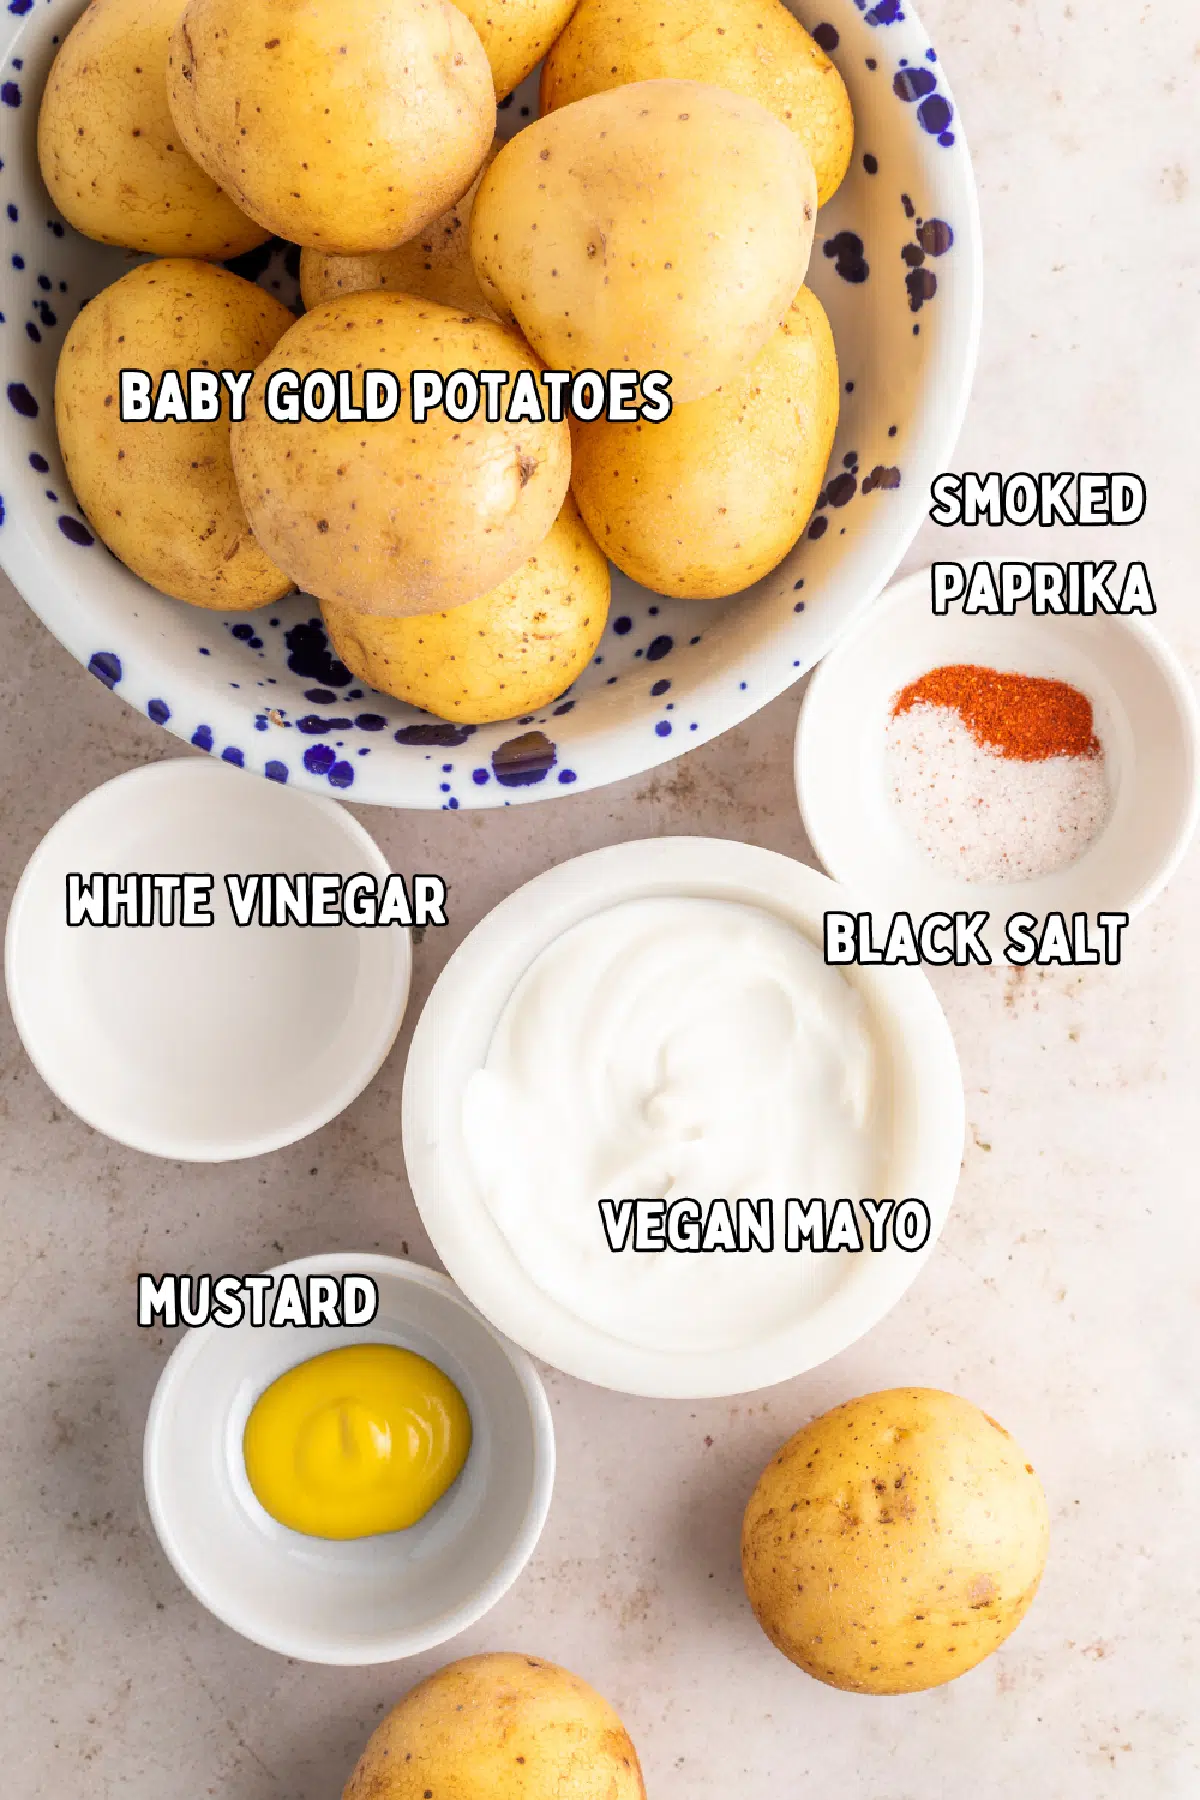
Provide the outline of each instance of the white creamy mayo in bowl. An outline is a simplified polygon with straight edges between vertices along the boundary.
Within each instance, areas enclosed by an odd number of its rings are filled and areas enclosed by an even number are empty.
[[[483,1067],[469,1076],[463,1095],[463,1132],[475,1182],[513,1254],[539,1290],[586,1322],[629,1343],[659,1350],[712,1349],[746,1343],[794,1315],[799,1284],[809,1307],[838,1277],[836,1261],[786,1251],[784,1205],[788,1196],[874,1195],[879,1168],[875,1049],[862,998],[794,926],[745,903],[685,896],[628,900],[594,914],[556,938],[523,974],[501,1015]],[[774,1249],[611,1251],[599,1203],[638,1198],[699,1201],[766,1200],[771,1206]]]
[[[749,844],[699,838],[655,838],[594,851],[543,873],[501,903],[468,936],[441,973],[416,1028],[404,1082],[403,1147],[414,1196],[434,1248],[459,1286],[496,1327],[544,1361],[586,1380],[635,1394],[693,1398],[740,1393],[787,1379],[836,1355],[883,1317],[912,1281],[940,1232],[957,1180],[964,1134],[963,1090],[949,1029],[927,978],[912,968],[828,968],[821,951],[824,912],[854,909],[846,892],[808,866]],[[862,1249],[788,1238],[791,1207],[816,1199],[845,1206],[861,1223]],[[891,1239],[872,1249],[861,1203],[919,1200],[930,1227],[914,1250]],[[632,1224],[633,1207],[648,1209],[645,1233]],[[723,1228],[699,1241],[699,1222],[720,1224]]]

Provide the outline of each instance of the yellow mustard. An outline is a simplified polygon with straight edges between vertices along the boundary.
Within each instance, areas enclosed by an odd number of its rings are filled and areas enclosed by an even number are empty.
[[[328,1539],[354,1539],[408,1528],[425,1515],[451,1486],[467,1460],[472,1434],[470,1415],[460,1392],[444,1373],[424,1357],[394,1346],[364,1343],[324,1353],[284,1372],[257,1400],[244,1427],[243,1452],[250,1485],[261,1506],[279,1523],[305,1535]]]

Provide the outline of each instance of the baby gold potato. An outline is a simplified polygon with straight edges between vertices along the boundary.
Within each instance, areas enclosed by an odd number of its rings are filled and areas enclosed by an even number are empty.
[[[601,92],[536,121],[505,145],[481,183],[471,221],[470,248],[482,288],[498,312],[511,315],[538,354],[551,368],[664,370],[672,376],[671,399],[696,401],[747,367],[777,327],[807,272],[818,199],[812,163],[797,137],[753,99],[694,81],[654,80]]]
[[[460,0],[460,9],[473,24],[482,42],[491,66],[497,100],[503,99],[536,67],[571,16],[575,0]]]
[[[412,1689],[376,1728],[344,1790],[342,1800],[427,1800],[431,1794],[449,1800],[645,1800],[645,1787],[633,1743],[613,1707],[577,1675],[539,1658],[514,1652],[472,1656],[442,1668]]]
[[[75,319],[64,341],[56,375],[55,412],[58,436],[69,480],[90,524],[115,555],[146,582],[170,596],[204,607],[245,611],[277,600],[292,588],[292,581],[256,541],[235,487],[227,411],[211,422],[121,422],[118,372],[127,366],[150,372],[156,386],[163,371],[253,369],[294,322],[277,298],[217,265],[190,259],[165,259],[138,266],[89,302]]]
[[[608,566],[569,495],[552,530],[522,568],[485,595],[452,610],[409,618],[382,618],[322,602],[322,613],[335,653],[358,680],[449,721],[479,724],[512,718],[537,709],[558,698],[588,665],[603,633],[608,613],[610,586]]]
[[[756,100],[797,135],[811,158],[816,173],[819,204],[824,204],[838,188],[849,164],[853,145],[853,118],[846,88],[836,66],[780,0],[654,0],[652,5],[630,4],[630,0],[582,0],[544,63],[541,85],[542,114],[619,85],[663,77],[686,78],[718,85]]]
[[[417,295],[485,317],[495,317],[479,285],[469,253],[468,228],[475,196],[483,175],[502,145],[496,138],[473,184],[462,198],[408,242],[393,250],[357,256],[340,256],[309,248],[302,250],[300,268],[301,293],[308,310],[340,294],[379,288]]]
[[[99,241],[157,255],[229,259],[264,242],[270,233],[244,213],[186,151],[168,107],[166,77],[167,44],[180,12],[180,0],[92,0],[59,47],[44,90],[38,121],[38,154],[42,175],[56,208],[79,232]]]
[[[443,611],[476,599],[516,572],[544,539],[562,507],[571,472],[568,422],[487,420],[482,404],[471,419],[457,421],[441,408],[414,424],[411,407],[411,371],[541,371],[520,337],[505,326],[412,296],[377,290],[347,294],[318,307],[294,324],[259,370],[248,398],[245,420],[232,426],[234,468],[243,502],[260,542],[300,586],[320,599],[356,610],[393,617]],[[366,370],[394,371],[403,386],[402,404],[387,421],[273,421],[264,408],[268,382],[277,371],[348,371],[357,393]]]
[[[778,565],[804,530],[821,488],[838,422],[840,386],[832,332],[820,302],[806,287],[797,294],[785,318],[748,370],[701,399],[677,406],[659,423],[579,422],[573,426],[572,487],[584,517],[607,556],[630,578],[659,593],[686,598],[711,598],[740,592]]]
[[[764,1632],[784,1655],[827,1685],[869,1694],[904,1694],[941,1685],[966,1672],[995,1650],[1019,1624],[1034,1599],[1046,1561],[1050,1525],[1045,1495],[1030,1462],[1005,1430],[975,1405],[938,1389],[900,1388],[869,1395],[838,1406],[797,1433],[767,1466],[747,1506],[742,1531],[742,1567],[747,1596]]]
[[[490,66],[476,31],[450,0],[305,0],[188,0],[171,38],[167,69],[168,100],[183,145],[253,219],[292,242],[348,255],[391,249],[443,214],[471,185],[494,133],[496,113]]]

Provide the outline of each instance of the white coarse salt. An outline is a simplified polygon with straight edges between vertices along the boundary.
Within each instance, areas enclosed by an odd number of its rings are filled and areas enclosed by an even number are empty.
[[[1010,758],[980,745],[954,708],[918,703],[889,721],[886,746],[894,799],[908,831],[933,863],[965,880],[977,882],[1016,881],[1047,875],[1076,861],[1107,820],[1111,801],[1103,756],[1055,756],[1033,761]]]

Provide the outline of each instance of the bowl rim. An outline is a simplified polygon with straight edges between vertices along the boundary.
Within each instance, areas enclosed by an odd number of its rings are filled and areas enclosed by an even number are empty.
[[[467,1075],[479,1065],[506,999],[536,956],[573,924],[624,900],[662,894],[732,899],[776,913],[812,937],[826,908],[850,905],[844,890],[812,867],[756,845],[718,838],[661,837],[629,840],[576,856],[541,873],[503,899],[475,926],[447,963],[425,1004],[411,1044],[402,1095],[402,1141],[413,1197],[438,1257],[483,1316],[542,1362],[596,1385],[649,1398],[686,1399],[727,1397],[778,1384],[830,1360],[877,1325],[904,1294],[931,1253],[944,1224],[959,1176],[966,1123],[963,1083],[950,1027],[927,977],[919,969],[855,969],[849,974],[895,1045],[892,1068],[903,1058],[914,1087],[913,1130],[917,1143],[905,1156],[920,1172],[922,1185],[906,1188],[927,1202],[933,1229],[921,1251],[865,1258],[819,1312],[767,1338],[730,1350],[673,1353],[642,1349],[588,1326],[539,1290],[520,1265],[474,1187],[462,1142],[460,1097]]]
[[[931,565],[911,572],[889,585],[871,608],[863,612],[811,675],[797,719],[793,750],[793,775],[799,809],[811,847],[831,879],[861,884],[861,879],[838,867],[840,860],[822,831],[823,809],[813,804],[813,796],[822,788],[821,759],[812,751],[819,705],[845,681],[859,645],[888,618],[930,592]],[[1182,863],[1200,827],[1200,699],[1183,661],[1157,625],[1143,615],[1098,614],[1089,619],[1077,618],[1078,627],[1128,635],[1137,641],[1155,667],[1173,704],[1189,756],[1186,801],[1180,810],[1165,853],[1127,897],[1124,906],[1131,920],[1159,897]],[[972,894],[996,894],[995,885],[947,877],[947,888],[964,901]],[[974,558],[998,571],[1003,559],[998,556]],[[1030,887],[1031,883],[1012,883],[1014,894]],[[1071,615],[1061,615],[1060,623],[1068,622]],[[861,724],[861,713],[851,715]]]
[[[41,837],[25,865],[12,896],[5,930],[4,969],[8,1002],[21,1045],[41,1079],[60,1102],[92,1129],[131,1149],[172,1161],[210,1165],[249,1158],[287,1147],[328,1124],[354,1102],[379,1073],[398,1036],[406,1012],[411,984],[413,952],[410,933],[404,928],[390,929],[392,1007],[380,1015],[380,1028],[365,1042],[363,1056],[348,1069],[322,1106],[287,1125],[251,1136],[214,1139],[206,1150],[195,1139],[181,1145],[153,1128],[114,1129],[101,1109],[62,1090],[59,1073],[45,1057],[31,1008],[26,1007],[21,988],[23,920],[40,881],[43,864],[99,795],[117,787],[228,780],[231,794],[239,772],[223,763],[195,757],[169,756],[131,768],[90,789],[62,813]],[[357,819],[328,795],[296,787],[293,797],[322,808],[364,861],[365,867],[382,881],[392,870],[379,845]]]
[[[946,325],[936,376],[925,377],[912,410],[919,421],[906,454],[904,487],[890,498],[887,532],[863,534],[872,546],[864,568],[846,579],[850,592],[827,619],[816,623],[815,608],[797,657],[782,653],[773,632],[722,663],[719,681],[705,671],[696,730],[658,735],[642,715],[598,723],[595,738],[560,739],[564,757],[575,748],[583,769],[571,767],[569,783],[545,780],[514,786],[464,781],[454,803],[469,810],[530,804],[646,774],[744,722],[802,678],[850,628],[891,579],[923,522],[929,481],[945,466],[963,425],[978,356],[982,314],[983,253],[978,188],[961,112],[940,60],[937,80],[954,113],[954,148],[934,151],[915,122],[912,128],[928,153],[954,159],[956,254],[960,259],[954,295],[941,309]],[[171,695],[171,712],[163,727],[186,743],[198,718],[209,721],[214,734],[242,746],[245,770],[263,777],[272,746],[267,736],[248,731],[245,708],[221,687],[207,684],[201,673],[146,631],[140,637],[116,692],[143,717],[150,697],[161,691]],[[64,580],[60,567],[40,542],[0,531],[0,562],[31,609],[77,660],[85,665],[95,649],[80,613],[81,582]],[[433,810],[447,803],[431,784],[400,776],[391,764],[373,762],[363,769],[356,804]],[[887,33],[897,52],[930,44],[930,35],[911,5]],[[298,759],[288,770],[288,784],[324,795],[327,783]],[[48,15],[37,12],[14,19],[4,45],[8,55],[19,35]],[[859,0],[841,0],[850,19],[861,20]],[[520,720],[511,721],[514,736],[525,728]]]
[[[142,1450],[143,1481],[150,1517],[159,1545],[184,1586],[213,1616],[245,1638],[279,1654],[324,1666],[366,1666],[400,1660],[431,1650],[474,1625],[508,1592],[530,1559],[544,1528],[553,1493],[557,1456],[552,1411],[541,1379],[531,1359],[476,1310],[447,1275],[421,1264],[376,1252],[357,1254],[340,1251],[315,1254],[279,1264],[265,1271],[269,1275],[335,1273],[372,1274],[424,1287],[469,1316],[484,1331],[515,1374],[528,1406],[534,1443],[529,1500],[516,1537],[488,1580],[469,1599],[445,1610],[421,1627],[384,1636],[370,1653],[327,1638],[319,1655],[310,1645],[298,1646],[283,1633],[259,1626],[251,1617],[213,1604],[202,1578],[180,1549],[159,1489],[158,1464],[162,1435],[180,1379],[197,1362],[222,1328],[213,1323],[186,1329],[163,1366],[147,1413]]]

